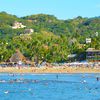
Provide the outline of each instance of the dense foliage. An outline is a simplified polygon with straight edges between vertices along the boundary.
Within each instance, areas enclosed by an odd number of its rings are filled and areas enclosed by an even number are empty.
[[[62,62],[70,60],[68,58],[69,53],[70,54],[77,54],[77,58],[76,56],[75,60],[81,60],[85,59],[85,50],[90,47],[93,48],[100,49],[100,17],[88,18],[83,18],[80,16],[74,19],[64,20],[59,20],[55,17],[51,15],[47,15],[43,14],[33,15],[20,18],[16,17],[18,16],[8,14],[5,12],[1,12],[0,15],[0,62],[5,61],[6,61],[14,54],[16,49],[19,49],[24,55],[26,57],[32,61],[37,58],[39,60],[38,61],[57,62]],[[15,21],[20,22],[27,27],[23,28],[13,29],[12,27]],[[35,31],[31,34],[25,34],[25,29],[32,29]],[[91,38],[92,40],[92,42],[88,44],[86,44],[86,38]]]

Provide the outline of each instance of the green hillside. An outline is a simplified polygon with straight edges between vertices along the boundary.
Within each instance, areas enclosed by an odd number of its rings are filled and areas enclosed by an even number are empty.
[[[70,54],[77,54],[77,58],[76,56],[75,60],[84,60],[85,58],[85,51],[87,48],[91,48],[100,49],[100,17],[88,18],[83,18],[80,16],[77,17],[77,18],[65,20],[60,20],[55,17],[56,16],[50,15],[40,14],[28,16],[23,17],[19,18],[17,16],[9,14],[5,12],[1,12],[0,15],[0,62],[4,61],[8,61],[12,54],[18,49],[23,53],[23,55],[32,61],[36,58],[38,59],[38,61],[57,62],[62,62],[69,61],[68,56]],[[88,44],[86,44],[86,38],[91,38],[92,42]],[[18,26],[16,24],[17,22]]]

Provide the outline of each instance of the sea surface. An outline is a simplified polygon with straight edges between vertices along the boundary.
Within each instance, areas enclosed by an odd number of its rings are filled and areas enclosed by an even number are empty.
[[[97,80],[97,77],[100,77],[100,76],[99,72],[98,74],[91,73],[93,74],[13,74],[3,73],[5,74],[0,74],[0,100],[100,100],[100,80]]]

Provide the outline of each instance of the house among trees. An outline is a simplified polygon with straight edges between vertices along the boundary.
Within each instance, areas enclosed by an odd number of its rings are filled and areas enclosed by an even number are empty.
[[[34,32],[34,30],[32,29],[25,29],[24,33],[26,34],[30,34]]]
[[[12,27],[14,29],[23,28],[27,27],[26,26],[19,22],[15,21]]]
[[[86,57],[87,61],[92,62],[100,62],[100,50],[97,50],[93,48],[88,48],[86,51]]]
[[[86,38],[86,44],[91,43],[91,38]]]
[[[71,62],[76,61],[77,54],[69,54],[68,56],[68,60]]]

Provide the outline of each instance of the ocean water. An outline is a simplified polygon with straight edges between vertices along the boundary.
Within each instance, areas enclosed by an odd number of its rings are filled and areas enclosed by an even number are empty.
[[[96,78],[96,77],[100,77],[100,76],[99,72],[98,74],[14,74],[10,74],[4,73],[6,74],[0,74],[0,100],[100,100],[100,79],[98,82]]]

